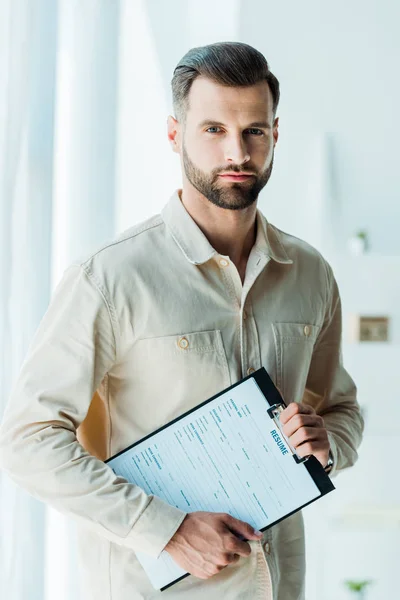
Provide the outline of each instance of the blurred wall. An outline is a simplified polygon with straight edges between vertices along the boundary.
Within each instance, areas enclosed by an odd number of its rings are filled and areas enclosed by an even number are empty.
[[[223,40],[239,40],[252,44],[264,53],[281,84],[280,131],[273,176],[262,194],[260,204],[272,222],[300,236],[313,238],[315,218],[309,207],[315,205],[315,187],[318,183],[321,140],[330,139],[333,201],[340,223],[334,236],[341,242],[357,229],[366,228],[370,234],[372,250],[380,254],[400,254],[400,242],[396,233],[400,215],[398,196],[400,172],[397,168],[399,121],[395,119],[396,107],[400,101],[400,86],[396,74],[399,51],[396,25],[400,17],[400,6],[395,0],[339,1],[332,5],[314,0],[301,3],[290,0],[272,3],[255,0],[230,3],[228,11],[223,3],[174,0],[166,3],[161,0],[133,3],[122,0],[122,22],[123,27],[120,99],[122,107],[130,99],[128,113],[121,114],[126,132],[136,130],[158,135],[153,144],[156,150],[145,160],[171,176],[156,182],[161,194],[168,195],[170,186],[179,181],[179,172],[170,166],[177,163],[177,156],[171,163],[169,146],[166,141],[166,118],[171,109],[169,83],[176,63],[190,47]],[[150,68],[151,88],[138,74]],[[136,184],[140,190],[146,186],[143,181]],[[141,24],[146,22],[147,32]]]

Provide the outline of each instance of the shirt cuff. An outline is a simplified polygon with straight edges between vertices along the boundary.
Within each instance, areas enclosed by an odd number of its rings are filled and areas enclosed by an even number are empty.
[[[337,472],[338,450],[334,436],[331,432],[328,432],[328,438],[330,445],[330,449],[332,456],[333,460],[333,464],[331,469],[328,474],[330,478],[334,477],[337,473]]]
[[[163,550],[180,526],[187,514],[183,511],[166,503],[157,496],[152,496],[150,502],[139,518],[126,538],[125,543],[135,551],[143,552],[157,558],[159,557]]]

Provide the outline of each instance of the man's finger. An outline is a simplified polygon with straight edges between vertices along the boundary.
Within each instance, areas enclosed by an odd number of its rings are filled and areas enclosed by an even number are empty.
[[[284,409],[280,415],[280,420],[283,425],[290,420],[294,416],[298,414],[315,414],[315,410],[311,407],[307,405],[299,403],[292,402]]]
[[[251,548],[250,543],[241,541],[238,537],[233,537],[229,542],[229,548],[230,554],[235,555],[241,556],[247,558],[251,553]]]
[[[318,440],[313,440],[299,445],[296,449],[296,453],[301,457],[303,457],[311,455],[315,455],[326,450],[326,444]]]
[[[257,531],[249,524],[233,517],[231,515],[227,514],[224,519],[225,524],[227,525],[230,530],[237,534],[245,539],[258,540],[262,537],[262,533]]]
[[[295,432],[289,439],[290,444],[296,449],[302,444],[309,441],[322,441],[322,432],[314,427],[303,427]]]
[[[231,564],[235,563],[240,559],[240,555],[236,553],[230,553],[229,555],[228,553],[228,558],[229,564]]]
[[[322,418],[317,415],[305,414],[296,414],[284,425],[282,429],[284,434],[288,437],[292,436],[294,433],[303,427],[309,427],[324,428],[324,422]]]

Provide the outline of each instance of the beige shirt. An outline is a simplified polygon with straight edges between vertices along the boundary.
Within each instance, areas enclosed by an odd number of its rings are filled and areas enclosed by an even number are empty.
[[[302,514],[298,513],[265,532],[261,542],[251,542],[252,554],[206,581],[190,576],[163,592],[153,590],[134,553],[139,550],[158,556],[181,523],[186,514],[114,474],[104,460],[264,365],[287,402],[310,403],[325,420],[337,471],[355,463],[363,426],[356,398],[356,387],[341,363],[341,308],[337,286],[329,265],[312,246],[273,227],[258,210],[256,240],[249,257],[244,284],[229,257],[218,254],[188,214],[176,191],[160,214],[132,228],[82,262],[68,267],[36,334],[7,407],[0,433],[1,464],[14,480],[33,494],[79,522],[79,541],[85,600],[188,599],[238,599],[295,600],[304,598],[305,553]],[[189,344],[179,343],[184,336]]]

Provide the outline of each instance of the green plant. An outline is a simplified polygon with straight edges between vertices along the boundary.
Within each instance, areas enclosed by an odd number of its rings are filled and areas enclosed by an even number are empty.
[[[364,580],[360,581],[352,580],[348,580],[344,582],[347,587],[350,591],[352,591],[361,595],[367,586],[371,584],[373,582],[370,580]]]

